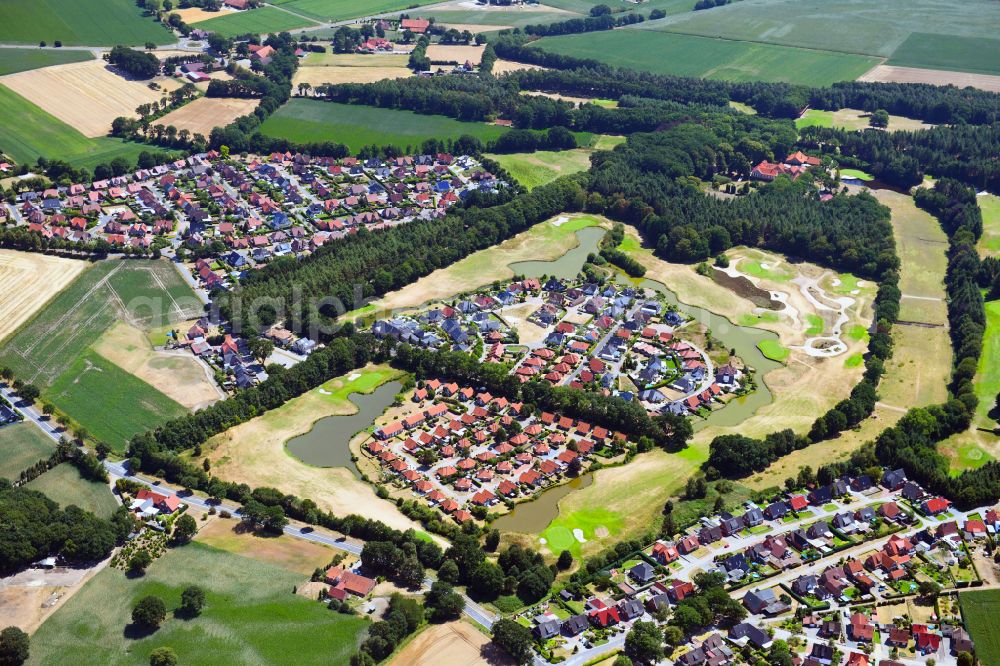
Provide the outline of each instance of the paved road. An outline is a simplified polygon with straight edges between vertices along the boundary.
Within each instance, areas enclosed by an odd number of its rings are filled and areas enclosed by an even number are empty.
[[[308,526],[290,524],[282,530],[289,536],[321,544],[359,556],[363,547],[360,543],[349,541],[344,537],[337,537],[315,530]],[[464,611],[468,617],[485,628],[489,630],[498,618],[463,594],[466,604]],[[152,487],[162,487],[157,481],[142,476],[130,474],[124,463],[119,462],[105,461],[104,465],[112,477],[123,478]],[[241,517],[239,506],[222,503],[217,503],[194,494],[181,495],[186,503],[206,510],[213,507],[218,511],[226,511],[235,517]],[[428,589],[435,579],[427,578],[423,583]]]
[[[10,403],[14,406],[14,409],[23,415],[26,421],[33,423],[49,438],[58,443],[61,439],[62,435],[61,431],[56,429],[58,425],[54,428],[51,422],[44,417],[34,406],[29,406],[19,403],[20,399],[13,392],[5,383],[0,383],[0,394]]]

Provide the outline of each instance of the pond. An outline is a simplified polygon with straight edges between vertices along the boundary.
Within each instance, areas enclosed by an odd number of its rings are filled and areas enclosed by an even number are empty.
[[[544,531],[559,514],[558,504],[560,500],[571,492],[588,487],[594,482],[591,473],[586,473],[558,486],[543,491],[533,500],[517,504],[513,510],[495,520],[491,525],[501,531],[517,532],[529,534],[538,534]]]
[[[358,409],[356,413],[348,415],[327,416],[317,421],[309,432],[291,439],[286,443],[290,453],[307,464],[319,467],[344,467],[350,470],[355,477],[360,478],[360,474],[351,456],[349,443],[355,434],[372,426],[374,422],[393,402],[395,396],[402,388],[400,381],[391,381],[380,386],[371,394],[351,393],[348,398]]]
[[[562,279],[570,279],[575,278],[582,268],[589,254],[598,252],[599,243],[606,233],[605,229],[594,226],[577,230],[576,235],[579,245],[553,261],[523,261],[509,264],[510,269],[517,275],[522,275],[526,277],[540,277],[544,275],[552,276]]]
[[[761,378],[772,370],[782,367],[781,363],[765,358],[757,346],[760,341],[768,339],[778,340],[778,335],[765,330],[736,325],[724,317],[701,308],[681,303],[673,292],[663,283],[651,279],[631,280],[620,272],[617,279],[624,284],[632,284],[660,292],[666,300],[708,327],[715,338],[723,341],[727,349],[734,349],[737,356],[756,371],[757,387],[754,392],[731,400],[724,408],[715,410],[706,419],[696,419],[692,424],[696,431],[711,425],[726,427],[737,425],[771,402],[772,395]],[[502,531],[536,534],[542,533],[559,514],[558,502],[570,492],[588,487],[593,481],[592,475],[587,473],[567,483],[543,491],[532,501],[519,504],[509,513],[495,520],[491,525]],[[588,254],[596,251],[606,231],[597,227],[589,227],[576,232],[580,245],[553,261],[533,261],[513,263],[509,266],[515,273],[531,277],[550,275],[567,279],[575,277],[582,268]]]

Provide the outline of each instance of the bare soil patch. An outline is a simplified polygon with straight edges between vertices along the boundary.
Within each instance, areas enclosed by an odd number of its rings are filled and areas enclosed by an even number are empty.
[[[317,568],[327,565],[337,552],[323,545],[283,535],[275,537],[267,536],[260,536],[241,528],[241,524],[236,520],[212,516],[205,522],[199,522],[199,529],[196,539],[207,545],[275,565],[308,576]]]
[[[513,307],[504,309],[501,314],[502,318],[513,328],[518,332],[520,344],[532,346],[542,343],[547,334],[547,329],[528,321],[528,317],[538,308],[538,304],[525,303]]]
[[[118,322],[93,346],[96,352],[127,372],[145,381],[184,406],[193,409],[207,406],[225,397],[208,374],[205,367],[187,351],[155,351],[142,331],[123,322]]]
[[[41,309],[44,305],[72,282],[87,266],[86,262],[33,253],[20,252],[11,250],[0,250],[0,283],[3,287],[3,296],[0,300],[0,340],[4,339]]]
[[[506,666],[514,663],[511,659],[492,645],[488,637],[462,621],[454,621],[445,624],[431,625],[408,644],[390,662],[390,666]]]
[[[888,65],[879,65],[859,77],[858,81],[909,83],[925,83],[935,85],[945,85],[952,84],[959,87],[969,86],[993,92],[1000,92],[1000,76],[928,69],[892,66]]]
[[[322,66],[320,67],[300,67],[296,72],[293,79],[293,87],[297,87],[301,83],[307,83],[314,87],[325,84],[358,83],[371,83],[386,79],[400,79],[412,76],[414,72],[403,66],[365,67],[343,66]]]
[[[427,49],[426,54],[432,63],[456,63],[461,64],[468,61],[475,65],[479,65],[485,45],[448,45],[432,44]]]
[[[193,24],[198,22],[220,17],[226,14],[221,11],[207,11],[201,8],[195,7],[181,9],[174,9],[169,12],[178,14],[183,21],[188,24]]]
[[[29,569],[7,577],[0,579],[0,626],[16,626],[30,635],[94,575],[106,565],[106,560],[91,569],[73,569],[59,568],[52,570]]]
[[[87,137],[105,136],[109,131],[113,120],[120,116],[133,117],[138,105],[160,100],[164,93],[182,85],[174,79],[161,77],[146,81],[129,80],[116,73],[101,59],[26,71],[1,77],[0,82],[54,116],[78,130]],[[161,90],[153,90],[148,87],[151,82],[159,83]]]
[[[535,70],[544,70],[548,68],[537,65],[530,64],[501,59],[495,61],[492,72],[493,71],[494,76],[516,71]]]
[[[172,125],[179,130],[186,129],[193,133],[201,133],[207,137],[213,128],[227,125],[237,118],[251,113],[259,103],[259,99],[201,97],[189,103],[159,119],[155,123],[167,126]]]

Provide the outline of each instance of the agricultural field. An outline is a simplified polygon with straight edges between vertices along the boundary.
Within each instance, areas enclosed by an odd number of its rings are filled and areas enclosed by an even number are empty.
[[[4,340],[75,279],[87,266],[86,262],[35,253],[29,253],[10,250],[0,250],[0,284],[4,284],[5,294],[0,303],[0,341]]]
[[[25,487],[41,492],[62,507],[72,504],[106,518],[113,514],[119,505],[107,484],[86,479],[82,477],[78,469],[71,463],[65,462],[50,470],[28,483]]]
[[[608,3],[614,11],[625,11],[634,10],[645,15],[654,9],[663,9],[668,15],[684,14],[692,11],[693,4],[684,0],[651,0],[637,5],[633,5],[623,1]],[[598,0],[546,0],[545,4],[568,11],[587,15],[592,7],[602,3]]]
[[[1000,611],[1000,590],[993,589],[967,592],[962,592],[959,596],[964,622],[976,646],[976,655],[982,664],[989,664],[1000,663],[1000,634],[996,630],[996,619]]]
[[[351,471],[343,467],[322,468],[308,465],[289,453],[286,448],[287,441],[309,431],[317,420],[328,416],[354,414],[358,409],[348,397],[351,392],[370,393],[381,385],[398,377],[398,372],[386,366],[371,366],[350,376],[337,378],[259,417],[235,427],[211,439],[203,448],[216,473],[228,480],[247,483],[253,487],[270,486],[298,496],[311,498],[322,508],[340,515],[358,512],[362,506],[367,517],[378,519],[397,529],[419,528],[417,524],[404,517],[391,502],[377,498],[371,486],[353,475]]]
[[[154,350],[152,342],[144,331],[119,320],[99,338],[93,347],[94,351],[128,373],[159,389],[163,394],[187,408],[195,410],[209,405],[226,396],[215,383],[208,368],[186,350],[162,351]]]
[[[56,448],[55,442],[44,434],[32,423],[22,422],[0,427],[0,478],[5,478],[9,480],[16,480],[22,472],[39,461],[48,458]]]
[[[283,662],[289,654],[296,654],[296,664],[346,663],[356,648],[369,622],[365,618],[330,612],[324,605],[291,593],[293,586],[304,583],[303,575],[272,565],[197,543],[170,550],[150,566],[142,578],[130,579],[121,571],[107,566],[40,627],[33,638],[29,664],[63,663],[146,664],[153,649],[167,645],[176,651],[179,663],[195,666],[223,663],[264,664]],[[168,610],[167,619],[155,633],[138,636],[130,626],[130,610],[138,599],[151,593],[164,599]],[[199,617],[184,620],[171,612],[179,608],[182,589],[195,583],[206,590],[206,606]]]
[[[857,79],[861,81],[905,83],[919,83],[935,85],[954,85],[958,87],[972,87],[993,92],[1000,92],[1000,76],[919,68],[899,67],[887,65],[879,65]]]
[[[460,30],[467,28],[457,26],[474,26],[476,30],[469,29],[473,32],[507,29],[529,25],[546,24],[566,20],[575,16],[574,14],[542,6],[537,10],[521,7],[512,7],[505,11],[489,8],[461,10],[457,9],[431,9],[420,15],[429,18],[434,18],[436,23],[455,27]]]
[[[420,5],[429,4],[430,0],[276,0],[273,4],[294,13],[325,22],[334,22],[415,8]]]
[[[115,73],[101,60],[88,61],[61,65],[9,75],[0,78],[0,83],[42,109],[90,138],[105,136],[110,132],[112,120],[120,116],[133,117],[138,105],[160,100],[166,92],[180,87],[176,80],[159,77],[158,82],[163,90],[151,90],[147,81],[129,80]]]
[[[24,71],[65,64],[85,61],[93,59],[93,55],[89,51],[81,50],[66,50],[27,48],[22,49],[12,48],[6,49],[0,49],[0,76],[11,74]]]
[[[498,162],[508,173],[529,190],[552,181],[564,175],[586,170],[590,168],[590,157],[595,150],[609,150],[619,143],[624,142],[624,137],[603,135],[597,137],[593,146],[564,151],[537,151],[533,153],[520,153],[489,155],[487,156]]]
[[[58,158],[78,167],[91,168],[97,164],[106,163],[117,157],[124,157],[133,163],[139,153],[153,148],[140,143],[125,141],[108,137],[90,138],[27,100],[5,86],[0,85],[0,149],[17,162],[32,164],[40,157]]]
[[[912,33],[892,54],[886,64],[896,66],[961,71],[993,75],[1000,75],[1000,40],[992,38],[920,33]]]
[[[978,39],[995,37],[995,26],[1000,20],[1000,7],[987,0],[976,0],[958,5],[938,0],[902,0],[889,4],[858,0],[751,0],[715,8],[719,11],[689,12],[640,25],[641,30],[659,30],[755,43],[774,44],[889,58],[892,65],[897,51],[909,63],[920,61],[920,67],[948,67],[962,71],[991,70],[997,55],[996,50],[988,54],[975,48]],[[836,17],[836,29],[831,29],[831,17]]]
[[[115,451],[124,451],[129,440],[135,435],[154,428],[172,418],[183,416],[187,411],[181,404],[169,398],[153,386],[130,374],[94,352],[89,351],[77,357],[70,366],[44,393],[60,410],[89,431],[91,436],[110,445]]]
[[[162,25],[145,16],[133,0],[90,0],[84,3],[77,0],[6,0],[3,4],[3,19],[0,23],[0,43],[36,44],[44,40],[51,44],[60,39],[65,46],[86,45],[92,46],[141,45],[150,42],[157,44],[168,44],[176,40]]]
[[[467,45],[454,45],[432,44],[426,49],[426,54],[432,63],[451,63],[462,64],[467,61],[476,66],[479,65],[485,46]]]
[[[234,37],[246,34],[255,34],[274,33],[312,26],[314,23],[308,19],[274,7],[262,7],[257,9],[235,12],[226,12],[224,15],[196,23],[196,27],[203,30],[214,32],[226,37]]]
[[[220,98],[212,97],[200,97],[157,120],[157,124],[168,126],[172,125],[178,130],[186,129],[192,133],[200,133],[207,137],[213,128],[227,125],[237,118],[252,113],[260,101],[255,99]]]
[[[819,51],[768,44],[715,39],[699,36],[659,32],[650,30],[621,29],[611,31],[547,37],[533,43],[543,50],[575,57],[597,59],[610,65],[648,71],[659,74],[699,77],[717,80],[783,82],[813,86],[825,86],[834,82],[854,79],[878,64],[877,58],[860,55]]]
[[[293,86],[297,86],[301,83],[307,83],[314,87],[324,84],[355,83],[368,83],[384,79],[408,78],[414,74],[407,66],[408,56],[401,54],[382,55],[322,54],[311,53],[304,58],[293,79]]]
[[[17,376],[45,388],[119,319],[141,328],[152,328],[189,319],[201,313],[201,303],[173,267],[166,261],[155,262],[105,261],[91,267],[0,346],[0,361],[12,368]]]
[[[485,142],[505,132],[507,128],[481,123],[463,122],[442,116],[418,114],[408,111],[343,104],[297,98],[291,100],[268,118],[260,127],[263,134],[296,142],[318,142],[329,141],[345,143],[353,152],[372,144],[404,147],[418,148],[424,140],[454,138],[464,135],[471,135]]]

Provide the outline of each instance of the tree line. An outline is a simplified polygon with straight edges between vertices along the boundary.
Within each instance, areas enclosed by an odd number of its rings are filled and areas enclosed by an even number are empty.
[[[145,52],[119,45],[112,48],[108,55],[109,63],[132,77],[142,79],[148,79],[158,75],[160,68],[160,62],[154,54]]]

